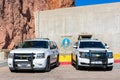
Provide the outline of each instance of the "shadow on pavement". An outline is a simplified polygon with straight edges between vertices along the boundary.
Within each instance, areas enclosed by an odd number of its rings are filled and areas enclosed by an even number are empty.
[[[18,70],[13,73],[49,73],[43,70]],[[58,67],[55,66],[51,66],[51,70],[48,72],[50,72],[56,68]]]
[[[83,71],[110,71],[105,69],[106,68],[98,67],[78,67],[80,68],[77,70]],[[75,69],[75,65],[71,65],[74,67]]]

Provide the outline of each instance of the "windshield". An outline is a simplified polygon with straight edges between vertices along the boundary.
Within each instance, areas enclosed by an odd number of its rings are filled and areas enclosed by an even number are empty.
[[[48,42],[46,41],[26,41],[24,42],[18,47],[23,48],[48,48]]]
[[[105,50],[105,46],[100,42],[92,42],[86,41],[88,42],[80,42],[79,48],[104,48]]]

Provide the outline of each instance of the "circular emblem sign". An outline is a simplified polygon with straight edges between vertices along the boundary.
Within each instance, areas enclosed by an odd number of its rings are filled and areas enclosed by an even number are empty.
[[[70,45],[70,40],[68,38],[64,38],[62,41],[62,46],[67,47],[71,46]]]

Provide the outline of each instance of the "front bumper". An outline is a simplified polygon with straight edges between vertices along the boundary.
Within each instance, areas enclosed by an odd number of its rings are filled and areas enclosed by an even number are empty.
[[[80,58],[78,58],[78,64],[79,66],[88,67],[112,67],[114,63],[114,60],[112,59],[108,59],[108,62],[106,63],[104,63],[101,61],[90,62],[90,59]]]
[[[32,64],[30,61],[26,60],[17,60],[17,59],[13,61],[12,59],[8,59],[8,65],[11,70],[41,70],[45,69],[46,65],[46,59],[34,59],[32,62]]]
[[[113,65],[113,63],[107,64],[96,64],[84,63],[80,63],[79,67],[80,66],[89,67],[112,67]]]

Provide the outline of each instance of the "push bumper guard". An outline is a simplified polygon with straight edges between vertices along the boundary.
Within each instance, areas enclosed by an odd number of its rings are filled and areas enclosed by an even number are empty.
[[[89,52],[90,54],[90,67],[102,67],[106,68],[108,64],[107,54],[107,50],[101,51],[90,50]]]
[[[15,70],[24,69],[29,70],[33,70],[34,64],[33,66],[34,53],[30,53],[32,54],[14,54],[13,61],[13,67]]]

